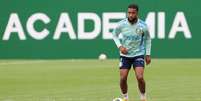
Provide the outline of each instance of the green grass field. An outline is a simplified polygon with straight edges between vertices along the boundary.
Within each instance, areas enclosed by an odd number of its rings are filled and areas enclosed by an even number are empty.
[[[0,60],[0,101],[112,101],[113,98],[120,96],[118,66],[118,60],[108,60],[104,61],[92,60]],[[146,67],[145,74],[145,78],[147,82],[147,86],[148,98],[149,101],[201,101],[201,59],[153,59],[152,64]],[[128,82],[129,86],[129,93],[130,101],[139,101],[138,92],[133,70],[131,69]]]

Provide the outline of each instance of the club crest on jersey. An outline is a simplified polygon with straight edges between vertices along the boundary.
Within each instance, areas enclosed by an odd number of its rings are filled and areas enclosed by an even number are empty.
[[[138,27],[137,29],[136,27],[136,33],[139,34],[143,34],[143,28],[142,27]]]

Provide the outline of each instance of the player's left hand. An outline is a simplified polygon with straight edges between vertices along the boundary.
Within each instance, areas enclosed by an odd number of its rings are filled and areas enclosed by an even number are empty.
[[[149,65],[151,62],[151,56],[150,55],[146,55],[145,59],[146,63],[146,65]]]

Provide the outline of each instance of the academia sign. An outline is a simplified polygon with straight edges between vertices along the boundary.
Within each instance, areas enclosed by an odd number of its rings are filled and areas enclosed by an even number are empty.
[[[26,59],[28,58],[33,59],[56,59],[77,58],[81,59],[92,58],[97,58],[101,53],[105,53],[110,58],[117,58],[119,54],[118,50],[112,39],[112,30],[116,27],[118,22],[126,17],[127,5],[134,2],[132,1],[120,0],[103,0],[99,1],[87,0],[44,0],[40,1],[34,0],[26,0],[22,2],[15,0],[13,1],[5,0],[0,3],[0,59],[11,59],[15,58]],[[139,5],[139,17],[146,22],[148,26],[152,40],[152,52],[151,50],[152,57],[159,58],[201,58],[201,49],[199,46],[201,34],[200,33],[200,23],[201,13],[197,13],[201,8],[199,0],[194,2],[186,0],[182,1],[168,0],[170,1],[154,1],[140,0],[135,2]]]
[[[19,40],[26,40],[27,38],[25,33],[24,30],[27,30],[29,36],[30,35],[33,39],[38,40],[42,40],[46,38],[50,33],[54,33],[53,37],[51,38],[54,40],[59,40],[61,36],[61,34],[68,34],[69,38],[72,40],[90,40],[94,39],[101,34],[101,30],[102,32],[102,38],[105,39],[111,39],[112,37],[110,30],[116,27],[117,26],[117,22],[115,23],[111,23],[110,20],[117,19],[122,19],[126,17],[126,14],[123,12],[116,13],[114,12],[105,12],[102,14],[102,18],[101,18],[95,13],[89,12],[85,13],[79,12],[77,15],[77,23],[78,21],[77,27],[77,31],[73,28],[73,24],[67,12],[62,12],[64,13],[61,13],[57,24],[54,32],[50,32],[47,28],[43,28],[43,30],[41,31],[37,31],[34,27],[34,25],[36,21],[40,21],[44,23],[44,24],[48,24],[51,23],[51,19],[47,14],[43,13],[35,13],[30,16],[27,20],[26,25],[26,29],[23,29],[20,19],[19,15],[16,13],[11,13],[4,33],[3,36],[2,40],[9,40],[13,32],[15,32],[18,34]],[[149,12],[145,20],[149,27],[150,33],[152,38],[156,38],[156,33],[159,39],[165,39],[165,12],[159,12],[157,13],[153,12]],[[178,12],[173,16],[175,16],[169,33],[168,34],[168,38],[173,39],[174,39],[177,33],[178,32],[182,32],[184,38],[188,39],[192,38],[192,35],[187,22],[184,12]],[[85,22],[86,20],[90,20],[94,23],[93,26],[94,29],[92,31],[88,32],[85,31]],[[158,26],[156,26],[156,21],[158,21]],[[155,31],[155,29],[158,29],[158,32]],[[156,19],[156,15],[158,15],[157,18],[159,19]]]

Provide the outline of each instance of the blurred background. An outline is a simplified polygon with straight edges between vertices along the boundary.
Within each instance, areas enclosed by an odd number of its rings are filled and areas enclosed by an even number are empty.
[[[0,100],[3,101],[95,101],[112,101],[112,99],[120,96],[118,66],[119,59],[119,54],[115,44],[111,38],[111,33],[119,21],[126,17],[127,6],[132,3],[139,4],[139,17],[148,24],[152,40],[152,64],[146,67],[145,76],[147,81],[148,99],[151,101],[201,101],[201,59],[200,32],[199,27],[201,14],[199,10],[201,9],[201,0],[192,1],[186,0],[167,0],[169,1],[153,0],[149,1],[145,0],[71,0],[44,0],[40,1],[30,0],[23,0],[19,1],[13,0],[1,0],[0,5],[0,83]],[[134,77],[134,73],[130,73],[129,80],[129,91],[131,101],[138,101],[139,99],[136,82]]]

